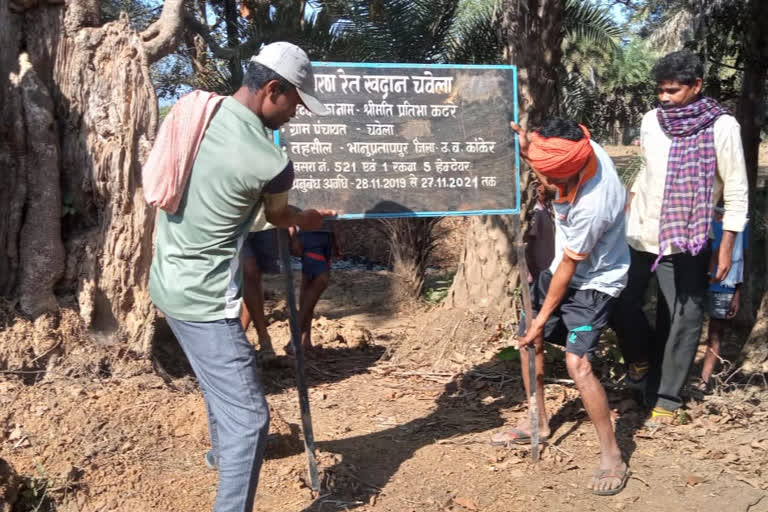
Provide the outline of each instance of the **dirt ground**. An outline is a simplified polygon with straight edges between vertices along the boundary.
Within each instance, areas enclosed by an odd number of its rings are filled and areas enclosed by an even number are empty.
[[[262,372],[272,412],[271,432],[254,511],[277,511],[488,511],[539,510],[586,511],[728,511],[768,512],[768,392],[763,376],[736,377],[715,395],[689,400],[684,423],[656,431],[642,428],[643,411],[621,385],[622,373],[608,344],[596,369],[608,389],[620,445],[634,473],[625,491],[615,497],[596,497],[584,488],[598,461],[597,438],[563,366],[561,349],[550,347],[547,401],[552,417],[553,434],[538,463],[532,465],[527,447],[491,447],[488,441],[495,430],[527,416],[517,363],[497,359],[498,352],[511,344],[511,328],[468,313],[444,310],[395,296],[394,275],[385,271],[346,270],[334,272],[331,286],[319,304],[314,338],[321,348],[306,365],[323,492],[314,498],[309,490],[292,361],[280,349],[289,339],[279,276],[267,276],[265,282],[269,328],[280,357]],[[94,363],[84,371],[20,369],[0,372],[0,511],[8,511],[9,463],[22,482],[15,512],[204,511],[212,509],[217,474],[205,466],[202,455],[209,449],[204,405],[186,360],[168,329],[159,328],[151,367],[116,348],[85,344]],[[35,340],[5,338],[0,354],[7,368],[15,368],[6,355]],[[729,358],[740,340],[733,336],[723,353]],[[635,149],[627,147],[614,157],[632,159]]]
[[[339,271],[320,305],[315,339],[323,348],[308,363],[310,398],[324,492],[314,500],[306,484],[306,466],[291,359],[282,356],[262,373],[273,415],[270,439],[254,511],[389,511],[632,510],[733,510],[768,511],[768,486],[768,403],[763,381],[689,404],[690,423],[652,432],[641,427],[642,412],[605,366],[601,368],[615,413],[620,444],[635,474],[625,491],[614,499],[591,496],[584,487],[597,463],[597,439],[572,385],[563,380],[548,386],[547,396],[555,432],[538,465],[531,464],[527,447],[490,447],[489,436],[503,425],[525,417],[521,383],[514,363],[500,361],[494,356],[511,341],[504,332],[491,332],[468,353],[441,354],[453,370],[390,363],[390,353],[408,343],[418,343],[426,329],[441,328],[447,333],[456,320],[475,321],[470,315],[450,315],[443,325],[433,324],[441,313],[416,302],[392,299],[392,276],[389,272]],[[0,382],[0,435],[3,457],[25,481],[25,488],[15,511],[203,511],[212,509],[217,475],[202,463],[208,442],[203,401],[173,338],[160,332],[154,358],[164,367],[166,380],[152,371],[125,377],[107,367],[87,378],[48,373],[36,383],[29,375],[7,375]],[[289,336],[278,276],[269,276],[266,281],[270,327],[278,352]],[[567,377],[553,347],[553,379]]]

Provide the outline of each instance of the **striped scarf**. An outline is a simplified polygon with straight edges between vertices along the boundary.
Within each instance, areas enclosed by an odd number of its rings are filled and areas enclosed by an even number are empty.
[[[684,107],[663,109],[657,108],[658,121],[664,133],[672,139],[661,211],[659,237],[659,255],[652,268],[657,267],[665,249],[675,244],[683,251],[696,255],[706,246],[709,226],[712,217],[714,180],[717,164],[714,136],[714,124],[718,117],[729,112],[716,101],[707,97],[702,98]]]

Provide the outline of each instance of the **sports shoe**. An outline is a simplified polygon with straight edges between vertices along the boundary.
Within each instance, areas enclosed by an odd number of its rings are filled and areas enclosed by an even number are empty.
[[[218,462],[212,450],[207,451],[204,456],[205,463],[208,468],[212,470],[218,470]]]

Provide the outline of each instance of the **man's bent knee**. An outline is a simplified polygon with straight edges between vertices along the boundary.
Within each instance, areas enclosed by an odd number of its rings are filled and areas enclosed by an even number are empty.
[[[570,376],[577,384],[592,376],[592,367],[587,354],[579,356],[579,355],[571,353],[566,353],[566,365]]]

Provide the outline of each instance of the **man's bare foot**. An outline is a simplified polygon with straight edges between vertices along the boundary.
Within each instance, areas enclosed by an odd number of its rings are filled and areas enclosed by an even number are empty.
[[[602,462],[599,469],[597,470],[587,486],[594,494],[604,496],[609,496],[617,494],[623,490],[631,473],[627,464],[620,460],[614,465],[608,465],[604,468]]]
[[[498,446],[512,444],[531,444],[530,422],[526,420],[515,427],[505,427],[505,429],[494,434],[491,439],[491,445]],[[551,433],[547,420],[546,425],[539,425],[539,441],[543,442],[547,440]]]

